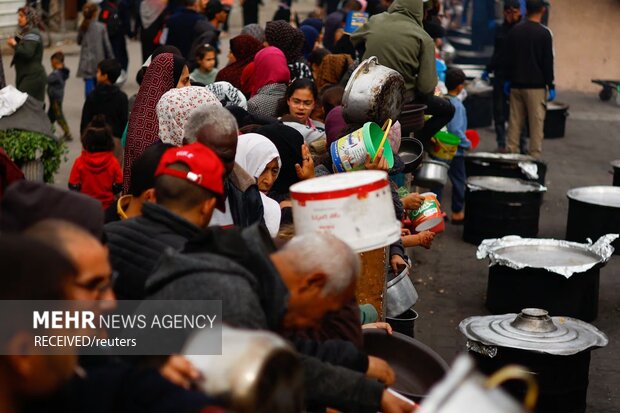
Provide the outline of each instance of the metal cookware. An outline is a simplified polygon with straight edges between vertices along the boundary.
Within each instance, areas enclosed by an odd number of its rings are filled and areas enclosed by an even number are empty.
[[[421,162],[421,167],[414,173],[414,183],[420,187],[429,188],[446,185],[448,178],[448,173],[449,165],[443,162],[427,159],[426,159]]]
[[[547,168],[547,164],[528,155],[514,154],[503,154],[483,152],[472,152],[465,155],[465,162],[466,172],[468,177],[477,176],[494,176],[523,179],[524,180],[535,181],[544,186]]]
[[[548,309],[554,315],[565,315],[588,321],[595,319],[598,311],[599,281],[600,270],[610,258],[614,250],[610,244],[618,236],[610,235],[601,238],[594,244],[581,244],[562,240],[546,239],[530,239],[513,236],[486,240],[479,246],[477,254],[478,259],[490,258],[486,306],[494,314],[516,312],[525,307],[540,307]]]
[[[424,148],[422,143],[418,140],[414,138],[404,137],[403,136],[398,154],[401,159],[405,165],[403,172],[406,173],[411,173],[415,171],[419,166],[423,159],[424,153]]]
[[[389,274],[394,278],[388,279],[387,286],[387,308],[386,315],[389,317],[397,317],[415,305],[418,299],[418,294],[409,276],[409,268],[407,267],[399,274],[394,276],[394,274]]]
[[[388,119],[397,119],[402,107],[405,91],[404,78],[396,71],[385,66],[379,64],[378,58],[373,56],[360,63],[351,76],[345,88],[343,99],[343,117],[348,124],[361,124],[371,121],[381,125]]]
[[[508,380],[519,380],[525,382],[527,386],[527,392],[524,403],[529,411],[537,401],[538,387],[534,378],[521,368],[516,366],[508,366],[495,373],[488,379],[477,371],[474,360],[466,355],[460,355],[456,360],[445,379],[434,387],[417,412],[426,413],[526,413],[526,409],[498,386]]]
[[[441,357],[428,347],[419,341],[396,332],[389,335],[384,329],[364,329],[363,333],[364,337],[364,349],[366,353],[384,359],[394,370],[396,374],[396,382],[391,388],[403,395],[417,402],[426,396],[432,386],[442,380],[448,369],[448,365]]]
[[[538,226],[543,194],[547,188],[537,183],[512,178],[483,176],[475,176],[468,178],[466,190],[466,203],[463,239],[468,243],[478,244],[484,239],[501,237],[507,235],[516,235],[534,237],[538,234]]]
[[[588,237],[593,240],[609,233],[620,233],[620,187],[610,186],[594,186],[571,189],[566,193],[569,200],[569,206],[567,224],[566,239],[572,241],[581,242],[585,242]],[[620,254],[620,243],[617,239],[613,244],[615,250],[615,254]]]
[[[398,315],[394,316],[386,316],[386,322],[392,327],[393,331],[395,331],[410,337],[415,338],[415,322],[419,316],[417,312],[411,308]]]
[[[491,373],[509,364],[516,363],[525,367],[536,376],[540,390],[540,395],[536,409],[537,413],[552,412],[584,413],[586,409],[586,401],[591,350],[608,345],[608,339],[604,334],[593,326],[582,321],[566,317],[549,317],[546,310],[534,308],[522,309],[520,314],[508,314],[492,316],[471,317],[462,321],[459,326],[460,331],[467,339],[467,347],[483,373]],[[509,391],[518,398],[523,390],[516,387],[508,387]]]
[[[203,330],[194,335],[189,341],[183,353],[201,373],[204,378],[198,384],[199,388],[208,394],[223,399],[231,409],[237,412],[277,412],[284,413],[303,410],[303,375],[300,363],[295,353],[284,340],[274,334],[264,331],[255,331],[236,329],[226,326],[222,326],[222,355],[194,355],[199,354],[208,334],[213,333],[209,330]]]
[[[405,104],[398,118],[398,120],[401,125],[401,132],[403,136],[410,136],[410,134],[418,131],[422,129],[424,125],[425,121],[424,112],[427,108],[427,106],[423,104]]]
[[[611,165],[613,169],[613,186],[620,186],[620,160],[616,160],[611,162]]]

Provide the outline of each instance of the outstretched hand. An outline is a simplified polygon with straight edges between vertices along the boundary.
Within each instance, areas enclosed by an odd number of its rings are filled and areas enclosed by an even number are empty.
[[[314,166],[314,162],[311,155],[309,148],[306,144],[303,144],[301,148],[302,154],[302,165],[296,163],[295,167],[297,175],[300,180],[305,180],[310,179],[315,177]]]

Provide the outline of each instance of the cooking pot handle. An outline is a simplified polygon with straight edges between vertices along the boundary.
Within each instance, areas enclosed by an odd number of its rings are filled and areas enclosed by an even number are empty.
[[[509,380],[519,380],[524,381],[527,385],[527,392],[524,399],[524,406],[529,410],[533,410],[537,401],[539,390],[538,385],[534,377],[520,366],[513,365],[509,365],[496,372],[486,380],[485,385],[488,388],[494,388]]]

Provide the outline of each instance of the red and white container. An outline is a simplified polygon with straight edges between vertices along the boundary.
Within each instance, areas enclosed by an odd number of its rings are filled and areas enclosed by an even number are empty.
[[[315,178],[295,184],[290,189],[293,208],[293,215],[296,233],[301,234],[319,231],[329,232],[343,240],[357,252],[363,252],[387,246],[400,239],[401,225],[395,215],[387,173],[380,171],[358,171]]]

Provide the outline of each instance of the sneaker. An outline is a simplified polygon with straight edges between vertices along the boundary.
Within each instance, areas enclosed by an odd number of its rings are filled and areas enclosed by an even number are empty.
[[[68,141],[73,141],[73,139],[72,135],[68,134],[64,134],[66,135],[63,135],[61,139],[64,141],[70,142]]]
[[[465,215],[463,211],[459,212],[453,212],[451,216],[451,223],[454,225],[460,225],[464,223]]]

